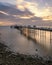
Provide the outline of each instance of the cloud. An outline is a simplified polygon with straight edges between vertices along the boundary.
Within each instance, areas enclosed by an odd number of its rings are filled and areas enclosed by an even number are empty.
[[[1,14],[0,15],[3,14],[12,16],[17,18],[24,17],[29,18],[35,16],[33,14],[26,9],[24,10],[26,11],[22,11],[20,10],[15,8],[13,4],[12,8],[10,5],[9,7],[10,3],[7,7],[6,4],[4,6],[3,2],[2,4],[0,4],[1,5],[0,8],[0,12]],[[4,7],[4,8],[3,9],[3,7]]]
[[[43,17],[42,15],[43,20],[52,20],[52,7],[47,6],[47,8],[46,6],[43,10],[42,8],[42,13]]]
[[[25,11],[25,7],[21,5],[18,5],[17,8],[22,11]]]
[[[29,15],[23,15],[25,16],[21,16],[18,18],[25,19],[29,19],[35,16]]]
[[[21,24],[22,20],[23,22],[25,18],[25,20],[28,19],[29,19],[34,16],[33,15],[33,14],[26,9],[25,11],[21,11],[13,7],[12,8],[9,6],[3,5],[3,3],[0,7],[3,9],[0,9],[0,25],[9,25],[18,24],[16,23]],[[3,8],[4,6],[4,10]]]
[[[33,12],[34,16],[45,18],[43,17],[47,16],[45,17],[49,16],[52,16],[52,8],[46,1],[45,4],[45,5],[41,7],[40,8],[40,3],[34,1],[30,1],[22,0],[21,1],[19,0],[19,4],[17,4],[17,8],[23,11],[25,11],[25,9],[28,9],[32,14]],[[45,1],[43,1],[41,0],[41,5],[42,3],[43,2]],[[18,0],[17,1],[18,3]]]
[[[17,2],[17,4],[21,4],[24,0],[16,0]]]
[[[52,13],[52,7],[44,7],[41,11],[41,16],[43,17],[44,16],[48,16],[52,15],[51,11]]]
[[[52,16],[47,16],[42,18],[44,19],[42,20],[48,20],[46,21],[51,20],[52,22]]]
[[[14,22],[8,21],[2,22],[4,21],[1,22],[0,20],[0,26],[7,26],[17,24]]]
[[[11,25],[15,24],[13,25],[17,24],[28,25],[46,25],[44,26],[48,25],[52,25],[52,22],[49,20],[42,20],[44,19],[46,18],[35,16],[35,14],[33,14],[29,11],[31,10],[27,10],[30,8],[26,8],[28,7],[26,6],[32,6],[34,7],[34,5],[35,5],[36,8],[38,5],[33,4],[34,3],[29,3],[28,1],[28,5],[27,4],[27,2],[26,2],[24,7],[26,7],[25,9],[26,10],[22,11],[13,6],[12,7],[10,6],[5,5],[0,6],[1,7],[0,10],[0,25]],[[52,8],[47,8],[50,9]],[[0,5],[1,5],[1,4],[0,3]],[[4,6],[4,9],[3,7]],[[44,9],[45,9],[45,8],[44,7]],[[37,11],[38,11],[38,10],[37,9]],[[50,10],[49,9],[49,11],[50,11]],[[48,18],[49,18],[49,17],[48,16]]]
[[[16,0],[16,5],[18,9],[24,11],[25,9],[25,8],[22,3],[25,1],[23,0]]]
[[[0,11],[1,14],[9,15],[9,14],[3,11]]]

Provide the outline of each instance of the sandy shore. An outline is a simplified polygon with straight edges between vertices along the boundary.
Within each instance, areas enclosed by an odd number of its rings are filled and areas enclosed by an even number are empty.
[[[48,60],[46,62],[43,58],[39,57],[38,59],[38,56],[33,57],[33,59],[30,55],[18,54],[20,53],[15,54],[15,53],[9,50],[7,46],[0,42],[0,65],[52,65],[52,61]]]

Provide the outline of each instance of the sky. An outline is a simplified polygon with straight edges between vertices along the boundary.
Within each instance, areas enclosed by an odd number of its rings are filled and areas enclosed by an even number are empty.
[[[25,14],[24,15],[20,15],[20,19],[31,19],[29,20],[33,19],[34,22],[34,16],[36,19],[40,18],[39,21],[41,18],[41,21],[47,21],[45,22],[50,21],[52,22],[52,0],[0,0],[0,2],[7,3],[9,3],[15,5],[16,9],[21,10],[19,11],[25,12]],[[30,15],[26,14],[26,12],[25,11],[27,10],[33,14],[34,15]],[[0,11],[0,13],[7,15],[9,14],[3,11]],[[12,16],[17,17],[19,17],[19,14],[18,16],[15,14]],[[2,21],[2,23],[3,23],[3,22]],[[1,24],[1,23],[0,22],[0,24]]]

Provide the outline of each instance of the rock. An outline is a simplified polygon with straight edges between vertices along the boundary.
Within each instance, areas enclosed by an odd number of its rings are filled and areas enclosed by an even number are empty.
[[[38,49],[35,50],[38,51]]]

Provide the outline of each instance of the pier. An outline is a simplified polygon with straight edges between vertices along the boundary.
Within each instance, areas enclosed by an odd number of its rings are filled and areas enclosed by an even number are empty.
[[[41,45],[49,47],[51,44],[52,46],[52,28],[39,27],[33,26],[34,27],[28,26],[15,26],[16,29],[20,30],[21,35],[22,34],[27,38],[32,40],[37,43],[41,44]]]

